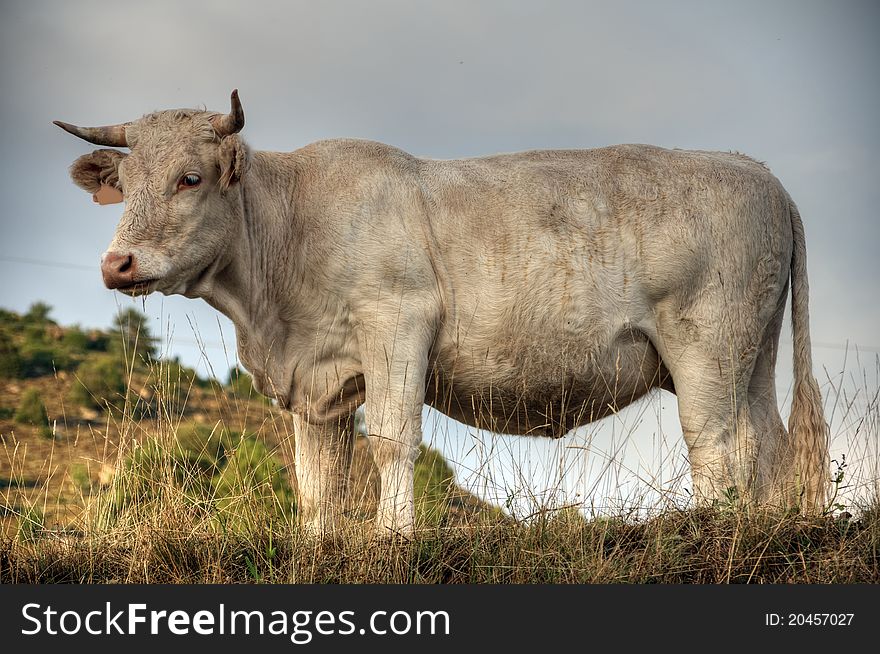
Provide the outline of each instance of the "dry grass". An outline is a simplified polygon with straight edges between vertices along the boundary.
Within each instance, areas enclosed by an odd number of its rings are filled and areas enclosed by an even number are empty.
[[[569,514],[542,518],[529,525],[495,518],[467,526],[421,530],[412,540],[393,539],[367,540],[356,534],[320,541],[304,537],[288,524],[277,524],[247,533],[221,535],[194,529],[191,524],[174,524],[180,513],[161,524],[75,538],[55,534],[35,540],[7,540],[0,544],[0,581],[16,583],[481,583],[875,583],[880,582],[880,512],[875,507],[857,520],[827,518],[812,520],[769,514],[747,516],[738,512],[708,511],[672,512],[640,523],[611,518],[588,520]]]
[[[322,541],[300,532],[296,524],[291,428],[285,415],[259,398],[174,377],[175,367],[157,363],[141,371],[131,365],[125,397],[101,398],[109,409],[98,412],[65,404],[74,375],[61,373],[29,380],[0,380],[0,498],[0,582],[9,583],[693,583],[880,583],[880,504],[877,499],[878,395],[866,379],[855,393],[842,379],[828,379],[824,390],[850,456],[827,514],[816,518],[747,509],[734,500],[708,509],[692,509],[678,498],[646,508],[636,495],[612,509],[586,511],[583,505],[552,509],[553,501],[531,497],[535,509],[514,518],[457,487],[447,464],[436,451],[425,449],[417,473],[418,532],[412,539],[366,536],[377,493],[377,476],[363,438],[357,440],[353,470],[349,529]],[[52,432],[13,423],[10,409],[28,389],[37,389],[46,404]],[[616,449],[612,448],[596,482],[610,489],[617,484]],[[655,490],[669,484],[654,479],[647,484]],[[490,445],[480,465],[496,454]],[[528,473],[514,470],[525,484]]]

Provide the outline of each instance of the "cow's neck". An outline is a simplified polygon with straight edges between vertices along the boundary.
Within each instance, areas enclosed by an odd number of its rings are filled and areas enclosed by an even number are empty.
[[[268,360],[276,358],[284,348],[290,331],[290,322],[303,313],[296,304],[300,295],[298,286],[306,282],[299,266],[303,260],[298,250],[303,240],[297,237],[301,229],[295,205],[295,184],[298,168],[296,157],[289,154],[255,152],[252,156],[250,168],[240,182],[238,208],[241,213],[239,233],[231,239],[230,246],[207,291],[200,296],[233,321],[236,327],[239,353],[246,366],[253,371],[268,368]]]
[[[251,167],[241,181],[239,234],[230,240],[230,247],[202,297],[235,323],[239,359],[253,375],[256,388],[262,393],[277,398],[282,406],[314,416],[332,415],[347,384],[355,386],[360,370],[356,338],[350,327],[348,309],[325,285],[334,278],[325,268],[325,262],[330,256],[326,243],[308,229],[309,221],[320,220],[323,204],[308,190],[309,155],[296,153],[254,153]]]

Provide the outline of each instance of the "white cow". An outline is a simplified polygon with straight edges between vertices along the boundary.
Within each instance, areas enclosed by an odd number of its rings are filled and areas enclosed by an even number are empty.
[[[697,498],[708,502],[735,490],[741,498],[821,510],[826,493],[827,431],[811,363],[805,243],[802,223],[792,199],[765,166],[741,154],[663,149],[646,145],[623,145],[590,150],[535,151],[450,161],[422,159],[381,143],[349,139],[321,141],[289,153],[249,151],[238,135],[245,118],[235,91],[230,115],[182,109],[153,113],[131,123],[99,128],[60,127],[93,143],[130,148],[130,153],[102,148],[79,158],[70,169],[75,183],[92,193],[105,185],[121,190],[127,206],[101,265],[106,286],[134,296],[155,291],[204,299],[235,322],[240,359],[254,375],[256,387],[294,413],[300,507],[307,523],[318,531],[336,527],[345,499],[352,449],[351,415],[365,400],[369,439],[382,482],[376,526],[404,533],[413,529],[413,466],[419,450],[423,402],[465,423],[501,432],[556,437],[628,405],[658,386],[676,393]],[[778,413],[774,379],[777,346],[790,282],[792,293],[795,389],[788,433]]]

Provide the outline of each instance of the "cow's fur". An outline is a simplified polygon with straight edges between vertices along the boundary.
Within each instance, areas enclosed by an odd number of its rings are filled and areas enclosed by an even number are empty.
[[[340,518],[352,456],[351,414],[364,400],[371,444],[381,479],[377,526],[407,532],[413,527],[413,468],[421,436],[421,414],[424,401],[462,422],[506,433],[556,436],[616,411],[657,387],[676,392],[697,498],[710,501],[736,491],[743,498],[821,508],[825,495],[827,437],[817,385],[811,370],[803,225],[792,200],[768,168],[740,154],[671,150],[644,145],[623,145],[591,150],[537,151],[446,161],[417,158],[386,144],[351,139],[322,141],[289,153],[249,152],[237,135],[216,137],[206,112],[181,110],[154,113],[127,127],[130,155],[98,151],[80,158],[71,169],[74,181],[87,190],[118,180],[127,204],[109,251],[133,255],[149,290],[203,298],[235,322],[240,360],[253,374],[256,386],[295,416],[296,464],[303,514],[316,529],[332,528]],[[773,370],[789,281],[793,297],[795,393],[788,434],[778,413]],[[198,189],[177,189],[176,180],[193,170],[205,180]]]

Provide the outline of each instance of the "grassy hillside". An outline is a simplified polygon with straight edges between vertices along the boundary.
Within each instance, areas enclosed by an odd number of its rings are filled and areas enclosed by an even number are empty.
[[[418,533],[411,539],[374,539],[367,523],[374,510],[379,482],[364,437],[356,441],[349,522],[345,532],[319,542],[298,530],[290,418],[253,391],[248,374],[234,369],[226,381],[203,379],[177,361],[162,360],[135,310],[118,315],[110,331],[57,326],[48,307],[37,304],[24,316],[0,310],[0,582],[210,582],[565,583],[569,582],[774,583],[880,582],[880,512],[876,500],[849,512],[806,519],[790,514],[745,511],[731,503],[704,510],[671,510],[647,520],[629,515],[586,518],[574,509],[539,512],[527,523],[514,521],[457,487],[450,467],[438,452],[424,447],[415,469]]]
[[[24,316],[0,310],[0,532],[8,537],[90,533],[101,527],[137,524],[170,507],[207,517],[225,529],[246,527],[248,519],[293,522],[296,511],[292,429],[289,417],[254,391],[247,373],[234,368],[225,383],[202,378],[178,362],[158,358],[155,345],[137,312],[130,309],[115,318],[113,329],[106,331],[59,326],[50,318],[47,306],[37,304]],[[454,486],[451,469],[436,452],[425,449],[416,467],[419,517],[432,522],[453,522],[489,508]],[[357,438],[352,475],[353,512],[365,517],[374,510],[378,480],[364,437]]]

